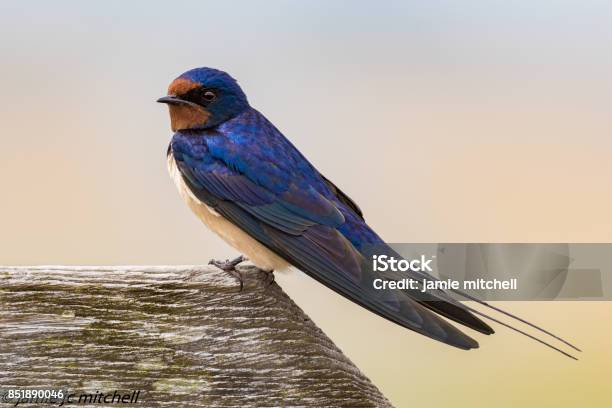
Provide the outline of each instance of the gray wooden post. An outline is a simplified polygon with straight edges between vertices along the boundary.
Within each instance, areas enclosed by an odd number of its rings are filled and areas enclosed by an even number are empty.
[[[213,266],[74,267],[70,266],[25,267],[0,267],[0,390],[28,388],[68,389],[78,399],[81,393],[104,393],[141,391],[134,405],[146,407],[391,407],[388,400],[276,284],[267,281],[267,274],[248,264],[240,264],[239,269],[245,278],[242,292],[237,279]],[[91,403],[98,408],[107,404]]]

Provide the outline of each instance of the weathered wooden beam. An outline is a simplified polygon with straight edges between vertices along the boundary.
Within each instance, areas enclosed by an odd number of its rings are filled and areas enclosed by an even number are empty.
[[[238,279],[212,266],[75,267],[59,266],[37,267],[0,267],[0,390],[14,388],[42,388],[65,389],[75,392],[104,392],[141,390],[137,405],[148,407],[241,407],[254,406],[277,407],[390,407],[388,400],[276,284],[270,282],[266,273],[246,263],[238,267],[244,278],[242,291]]]

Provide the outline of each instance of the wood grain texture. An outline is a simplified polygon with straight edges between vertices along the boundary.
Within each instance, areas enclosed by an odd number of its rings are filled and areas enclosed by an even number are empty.
[[[137,406],[151,407],[391,407],[387,399],[275,283],[270,283],[268,274],[248,264],[238,266],[243,278],[243,291],[236,278],[212,266],[100,267],[0,267],[0,389],[34,387],[72,390],[76,393],[142,390]]]

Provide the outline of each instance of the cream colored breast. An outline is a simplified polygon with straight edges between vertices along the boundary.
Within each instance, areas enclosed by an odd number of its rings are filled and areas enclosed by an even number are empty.
[[[186,184],[177,166],[172,153],[168,154],[168,168],[171,176],[175,183],[181,196],[191,209],[206,226],[218,235],[233,247],[249,258],[249,260],[262,269],[269,270],[282,270],[287,269],[290,265],[283,259],[271,251],[252,237],[202,202],[192,193]]]

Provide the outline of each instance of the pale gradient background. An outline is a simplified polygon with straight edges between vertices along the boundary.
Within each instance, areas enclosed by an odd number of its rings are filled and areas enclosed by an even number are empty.
[[[239,79],[254,106],[263,112],[327,175],[359,202],[369,222],[390,242],[488,241],[507,242],[611,242],[612,224],[612,3],[605,1],[524,1],[316,2],[263,1],[225,2],[0,2],[0,184],[0,264],[126,264],[205,263],[211,256],[230,257],[237,254],[204,229],[181,201],[165,171],[165,152],[170,133],[166,108],[155,103],[171,79],[188,68],[205,65],[223,68]],[[482,349],[464,353],[401,329],[356,307],[298,273],[276,278],[290,294],[397,406],[456,407],[608,407],[612,398],[611,303],[508,303],[505,307],[575,341],[585,349],[579,362],[570,361],[501,328],[494,337],[478,336]]]

